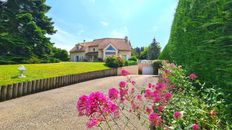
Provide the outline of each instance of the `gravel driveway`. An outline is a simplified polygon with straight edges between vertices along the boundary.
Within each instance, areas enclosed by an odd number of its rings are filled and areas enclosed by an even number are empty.
[[[98,90],[106,93],[107,89],[113,87],[117,87],[119,81],[124,80],[126,77],[117,76],[113,76],[115,77],[110,77],[93,80],[72,85],[61,88],[56,89],[38,93],[11,100],[6,101],[4,102],[0,102],[0,130],[22,130],[26,129],[31,130],[39,129],[43,130],[54,129],[82,130],[87,128],[85,126],[86,118],[78,117],[75,106],[77,98],[84,94],[89,94],[90,92]],[[153,76],[149,75],[135,75],[131,77],[137,82],[137,84],[140,86],[149,82],[157,82],[157,78]],[[138,123],[138,127],[133,129],[141,129]],[[123,129],[128,129],[127,127]]]

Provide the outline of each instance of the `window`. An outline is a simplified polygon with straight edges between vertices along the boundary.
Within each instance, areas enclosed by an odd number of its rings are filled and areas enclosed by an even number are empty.
[[[115,51],[115,50],[111,45],[105,50]]]
[[[93,48],[93,52],[95,52],[95,48]]]

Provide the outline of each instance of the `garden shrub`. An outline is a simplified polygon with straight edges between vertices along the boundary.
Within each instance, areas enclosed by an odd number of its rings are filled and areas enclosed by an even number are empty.
[[[158,70],[162,67],[162,60],[154,60],[152,63],[153,68],[155,76],[156,75],[158,74]]]
[[[131,129],[127,124],[130,123],[145,125],[148,129],[150,125],[151,130],[172,129],[177,129],[181,130],[190,129],[196,130],[205,129],[230,129],[229,120],[226,120],[228,115],[225,114],[225,106],[223,98],[223,93],[212,88],[207,88],[197,79],[198,75],[194,74],[194,73],[187,75],[185,70],[180,66],[163,62],[159,82],[155,84],[149,83],[145,86],[137,86],[136,82],[129,76],[127,70],[122,70],[122,75],[126,76],[125,80],[119,82],[118,88],[110,88],[107,95],[99,91],[79,97],[76,107],[80,116],[85,116],[89,118],[86,125],[89,129],[95,126],[102,127],[103,123],[106,123],[109,129],[113,129],[111,125],[113,122],[120,130],[120,127]],[[130,120],[124,112],[126,111],[132,113],[138,118],[137,122],[130,122]],[[124,126],[119,126],[117,122],[121,117],[126,117],[127,121],[125,121]],[[136,129],[135,125],[131,125]]]
[[[127,66],[136,65],[137,63],[137,61],[132,60],[129,60],[125,61],[124,65]]]
[[[110,56],[106,58],[105,62],[106,66],[114,68],[121,67],[123,66],[124,62],[122,58],[115,56]]]
[[[136,56],[133,56],[127,60],[136,61],[137,63],[137,59],[138,60]]]
[[[228,95],[227,104],[232,104],[232,95],[231,97],[232,89],[232,47],[232,0],[205,0],[201,1],[195,0],[179,0],[178,7],[177,6],[175,17],[172,26],[170,38],[167,45],[163,50],[159,58],[162,59],[168,60],[182,66],[189,72],[195,72],[198,76],[198,78],[204,81],[208,87],[215,86],[218,88],[222,88],[224,92]],[[228,109],[232,110],[232,106]]]

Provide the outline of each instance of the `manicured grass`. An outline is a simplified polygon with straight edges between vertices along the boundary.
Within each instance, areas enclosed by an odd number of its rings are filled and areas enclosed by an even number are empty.
[[[21,65],[0,65],[0,85],[2,85],[20,82],[33,80],[46,78],[59,76],[64,75],[72,74],[76,74],[94,71],[108,69],[110,69],[103,64],[105,63],[99,62],[63,62],[61,63],[41,64],[24,64],[24,65],[26,68],[25,75],[27,76],[24,78],[18,78],[19,73],[18,68]]]

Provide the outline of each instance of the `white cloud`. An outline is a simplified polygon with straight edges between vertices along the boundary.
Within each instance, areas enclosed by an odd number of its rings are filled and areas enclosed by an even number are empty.
[[[115,29],[111,32],[111,36],[117,38],[123,38],[128,35],[128,28],[125,26],[117,29]]]
[[[108,22],[104,21],[100,21],[100,24],[104,27],[106,27],[110,24]]]
[[[74,32],[70,32],[66,31],[61,28],[56,26],[55,29],[57,30],[56,34],[52,35],[50,35],[48,36],[52,39],[50,40],[56,44],[54,46],[59,48],[66,49],[68,52],[76,43],[77,45],[78,41],[82,41],[83,39],[82,40],[81,35],[84,31],[85,30],[81,30],[75,33]]]

